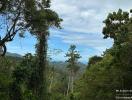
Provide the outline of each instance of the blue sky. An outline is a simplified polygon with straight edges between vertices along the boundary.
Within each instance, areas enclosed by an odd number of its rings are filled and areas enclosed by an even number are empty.
[[[59,61],[63,61],[66,60],[65,55],[68,49],[71,44],[75,44],[82,57],[80,61],[85,63],[87,62],[89,57],[96,55],[100,55],[107,49],[105,48],[110,48],[114,42],[110,39],[103,40],[103,34],[102,36],[103,20],[105,19],[109,12],[117,11],[120,8],[128,12],[131,7],[132,1],[128,0],[69,0],[50,0],[52,1],[51,8],[56,11],[59,15],[64,21],[62,23],[62,28],[64,28],[60,30],[56,29],[50,29],[50,33],[51,33],[48,41],[49,47],[49,51],[51,52],[47,53],[53,58],[53,60]],[[34,47],[36,43],[36,39],[28,33],[25,34],[26,37],[23,39],[17,36],[15,37],[14,41],[7,44],[8,50],[10,52],[17,53],[23,55],[28,52],[35,53],[35,51]],[[59,51],[55,49],[59,49],[60,53]]]

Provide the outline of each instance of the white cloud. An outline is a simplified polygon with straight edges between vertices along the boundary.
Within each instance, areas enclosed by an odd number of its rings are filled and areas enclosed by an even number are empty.
[[[62,25],[65,29],[74,31],[83,32],[101,33],[103,25],[102,22],[106,17],[108,13],[118,9],[121,8],[125,10],[127,10],[131,8],[132,1],[128,0],[69,0],[53,0],[52,3],[52,9],[53,9],[58,12],[60,16],[64,19],[64,23],[63,21]]]

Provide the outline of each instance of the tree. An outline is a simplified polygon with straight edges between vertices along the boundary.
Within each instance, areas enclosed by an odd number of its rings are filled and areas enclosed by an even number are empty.
[[[70,90],[72,94],[74,91],[74,80],[75,76],[79,69],[78,63],[78,59],[82,58],[81,57],[79,53],[77,53],[79,52],[75,50],[76,48],[76,46],[75,45],[71,45],[68,51],[68,53],[66,53],[66,57],[68,57],[68,60],[65,62],[68,62],[68,66],[67,67],[69,71],[69,82],[68,83],[67,96]]]
[[[10,90],[9,88],[10,92],[9,90],[10,94],[10,99],[12,100],[16,99],[14,100],[25,100],[29,99],[34,100],[33,98],[36,98],[37,100],[35,93],[34,95],[34,91],[35,89],[33,84],[37,83],[35,82],[33,82],[32,78],[36,67],[35,66],[36,60],[34,55],[33,57],[33,55],[29,53],[24,56],[23,57],[21,61],[13,71],[12,74],[12,82],[10,84]]]
[[[7,30],[5,34],[5,35],[0,42],[0,46],[6,45],[5,44],[5,42],[12,41],[17,33],[20,32],[20,36],[23,36],[23,34],[26,30],[30,32],[31,34],[36,35],[36,36],[38,40],[37,49],[38,61],[37,65],[38,67],[37,74],[39,78],[37,81],[38,83],[38,87],[37,94],[40,100],[42,100],[45,98],[46,98],[46,76],[46,66],[47,48],[47,39],[49,35],[49,31],[48,31],[50,27],[55,27],[60,28],[60,21],[61,23],[62,19],[60,19],[57,13],[49,9],[50,7],[50,0],[40,0],[42,1],[34,0],[10,0],[6,2],[4,2],[3,0],[0,2],[2,7],[1,10],[1,15],[4,15],[4,17],[7,22],[7,23],[2,24],[1,27],[6,30]],[[6,25],[6,28],[3,26],[2,25]],[[5,5],[7,6],[4,6]]]
[[[127,38],[127,34],[132,32],[131,28],[132,26],[131,21],[132,23],[132,18],[130,16],[129,12],[124,12],[120,9],[119,8],[118,12],[109,13],[107,17],[104,21],[105,27],[103,29],[104,38],[108,38],[109,37],[114,39],[114,43],[116,44],[120,44],[128,40]]]
[[[102,57],[98,56],[94,56],[90,58],[88,64],[87,68],[88,68],[92,65],[97,63],[98,62],[102,60]]]
[[[2,56],[5,55],[6,51],[6,45],[5,47],[6,42],[13,41],[14,38],[17,33],[19,33],[19,36],[24,37],[25,30],[26,31],[31,31],[31,28],[33,31],[33,28],[38,25],[34,20],[38,18],[34,16],[34,14],[39,13],[43,14],[42,13],[42,9],[40,12],[40,8],[45,9],[45,15],[43,17],[44,19],[48,19],[46,20],[51,22],[50,23],[51,27],[53,24],[58,27],[59,26],[57,22],[58,20],[58,23],[60,19],[58,18],[55,22],[55,17],[56,19],[58,15],[55,12],[48,9],[46,8],[50,7],[50,0],[42,0],[42,2],[41,2],[34,0],[1,0],[0,3],[0,17],[1,19],[0,23],[1,33],[2,36],[0,40],[0,46],[1,52],[3,48],[4,50],[2,54],[1,54]],[[39,12],[37,11],[38,9],[39,11]],[[54,17],[52,16],[53,14],[54,16]],[[40,18],[40,17],[41,16],[37,17]],[[32,20],[32,24],[31,22]],[[32,19],[33,18],[35,19]],[[52,22],[54,23],[51,23]],[[34,23],[34,26],[33,25]]]
[[[131,81],[132,73],[132,66],[131,68],[132,62],[132,47],[131,43],[132,45],[131,20],[132,18],[130,17],[128,12],[122,12],[122,10],[120,8],[118,12],[116,12],[110,13],[105,21],[105,26],[103,30],[103,33],[105,37],[106,38],[110,37],[110,38],[114,39],[114,44],[112,48],[106,50],[102,56],[102,58],[99,58],[95,56],[91,58],[90,57],[89,64],[90,62],[90,67],[86,69],[85,73],[83,75],[77,84],[77,88],[78,98],[82,98],[79,100],[111,100],[115,99],[115,91],[119,89],[130,89],[131,87],[132,79]]]
[[[42,2],[33,1],[36,2],[37,6],[37,7],[34,11],[30,12],[26,12],[25,15],[26,13],[26,21],[28,22],[29,26],[31,26],[30,32],[32,32],[32,34],[36,35],[36,36],[38,40],[38,44],[36,46],[37,58],[38,62],[37,64],[38,68],[37,72],[39,73],[37,74],[39,79],[37,80],[38,84],[38,94],[37,92],[39,99],[40,100],[47,100],[47,93],[46,76],[47,54],[47,39],[49,35],[49,28],[51,27],[55,27],[60,28],[60,21],[61,23],[62,19],[60,19],[57,13],[49,9],[50,7],[50,0],[42,0]],[[31,9],[32,5],[31,5],[28,3],[27,3],[26,7],[28,7],[28,9]],[[30,1],[26,1],[28,2]]]
[[[29,27],[27,27],[27,23],[25,21],[24,16],[23,14],[26,9],[22,6],[24,6],[23,3],[24,5],[24,0],[1,0],[0,3],[1,6],[0,11],[0,15],[1,19],[0,24],[1,31],[2,33],[0,35],[4,36],[1,38],[0,36],[0,48],[3,53],[0,54],[3,56],[4,56],[6,52],[6,45],[5,47],[6,42],[12,41],[17,33],[20,33],[21,37],[23,35],[24,31],[27,31],[25,30]]]
[[[54,81],[55,70],[54,66],[52,67],[51,68],[49,72],[50,73],[49,78],[50,81],[49,86],[49,93],[53,92],[52,91],[53,79]]]

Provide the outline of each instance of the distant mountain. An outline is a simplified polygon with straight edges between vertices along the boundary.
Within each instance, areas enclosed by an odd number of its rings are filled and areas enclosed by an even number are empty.
[[[66,70],[67,69],[67,65],[68,63],[67,62],[59,61],[53,61],[55,62],[50,62],[50,65],[53,66],[58,69]],[[86,66],[86,65],[80,62],[78,64],[80,68],[80,70],[81,72],[85,70]]]
[[[54,66],[56,68],[64,71],[67,70],[67,64],[69,63],[62,61],[54,61],[49,63],[52,68]],[[12,59],[14,59],[21,60],[22,56],[22,55],[15,53],[7,52],[6,55],[7,56],[11,58]],[[86,65],[80,62],[78,64],[80,67],[80,71],[83,72],[85,70],[86,66]]]
[[[7,52],[6,55],[7,56],[19,58],[22,58],[22,55],[15,53],[13,53]]]

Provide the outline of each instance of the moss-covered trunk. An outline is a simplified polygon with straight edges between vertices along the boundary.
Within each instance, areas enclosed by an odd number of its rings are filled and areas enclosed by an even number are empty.
[[[39,82],[38,87],[38,99],[41,100],[47,100],[47,86],[46,82],[47,84],[46,79],[46,71],[47,59],[46,61],[47,55],[47,35],[46,35],[42,33],[40,35],[39,33],[38,40],[37,52],[38,60],[38,75],[39,75],[38,79],[39,77],[38,82],[39,80],[38,84]]]

